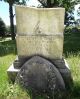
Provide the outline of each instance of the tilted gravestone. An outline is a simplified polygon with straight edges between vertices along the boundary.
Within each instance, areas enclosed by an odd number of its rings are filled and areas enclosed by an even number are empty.
[[[16,76],[17,72],[18,74],[16,79],[16,81],[21,83],[24,87],[29,87],[35,90],[37,89],[38,90],[40,89],[41,91],[46,90],[50,87],[48,86],[54,86],[50,89],[58,89],[63,90],[70,87],[72,82],[71,73],[68,67],[65,59],[63,59],[63,43],[64,35],[63,37],[64,25],[64,17],[65,9],[63,8],[37,8],[22,6],[16,6],[16,14],[17,30],[17,34],[16,38],[17,46],[18,59],[14,61],[13,65],[8,69],[8,75],[11,80],[14,80]]]

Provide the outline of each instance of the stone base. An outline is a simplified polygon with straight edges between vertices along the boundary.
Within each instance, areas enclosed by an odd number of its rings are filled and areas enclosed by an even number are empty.
[[[56,65],[57,68],[62,76],[63,79],[65,83],[65,86],[67,90],[71,90],[73,85],[73,79],[72,78],[70,69],[68,64],[66,60],[64,60],[66,59],[60,60],[60,64],[59,62],[55,63],[60,65]],[[58,66],[60,67],[57,67]]]
[[[49,60],[58,70],[60,73],[64,81],[66,89],[71,89],[71,88],[73,84],[73,82],[71,74],[70,69],[65,59],[52,59],[54,60]],[[17,74],[20,70],[21,66],[27,61],[25,60],[29,60],[30,59],[22,58],[20,59],[15,60],[13,64],[11,65],[7,71],[9,79],[13,82],[14,82]]]
[[[8,77],[10,81],[14,82],[18,72],[21,70],[19,69],[14,68],[14,65],[12,64],[7,71]]]

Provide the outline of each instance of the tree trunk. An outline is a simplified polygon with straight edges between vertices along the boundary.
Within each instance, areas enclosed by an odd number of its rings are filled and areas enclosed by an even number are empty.
[[[14,18],[13,14],[13,10],[12,5],[13,4],[9,3],[9,7],[10,19],[10,28],[12,40],[16,39],[15,38],[14,27],[14,23],[13,18]]]

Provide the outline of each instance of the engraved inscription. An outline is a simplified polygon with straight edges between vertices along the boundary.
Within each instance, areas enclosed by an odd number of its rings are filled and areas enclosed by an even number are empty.
[[[33,55],[37,54],[52,58],[62,58],[63,48],[63,37],[57,36],[53,37],[55,36],[19,36],[17,37],[17,41],[18,49],[17,47],[18,51],[18,55],[30,56]]]
[[[34,30],[33,28],[33,32],[36,34],[34,35],[40,35],[41,34],[41,30],[39,26],[40,22],[39,20],[37,23],[37,25],[36,23]]]

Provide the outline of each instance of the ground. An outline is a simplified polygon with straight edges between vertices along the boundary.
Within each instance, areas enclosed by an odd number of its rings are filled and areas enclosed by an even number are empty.
[[[0,38],[0,99],[33,99],[30,97],[32,97],[31,93],[27,91],[28,92],[25,92],[21,89],[19,87],[15,87],[14,85],[10,83],[8,79],[6,70],[8,69],[8,68],[12,63],[16,57],[16,52],[17,54],[16,47],[16,42],[11,40],[10,38],[6,38],[8,39],[4,38],[4,39]],[[73,90],[69,92],[65,99],[80,99],[80,34],[74,33],[76,34],[72,33],[74,34],[68,33],[70,34],[65,34],[64,41],[64,53],[63,55],[67,61],[70,67],[73,79],[74,85],[72,89]],[[34,99],[45,99],[44,96],[39,96],[39,95]]]

